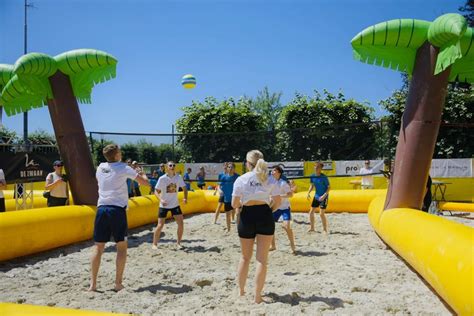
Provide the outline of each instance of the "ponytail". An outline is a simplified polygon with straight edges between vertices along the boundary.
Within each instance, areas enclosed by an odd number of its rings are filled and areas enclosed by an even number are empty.
[[[254,173],[255,172],[257,177],[260,182],[260,183],[264,183],[267,181],[268,177],[268,169],[267,162],[262,159],[258,159],[258,160],[254,169]]]

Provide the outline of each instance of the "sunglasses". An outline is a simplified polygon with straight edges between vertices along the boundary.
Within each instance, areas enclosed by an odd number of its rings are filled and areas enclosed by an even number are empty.
[[[168,167],[175,167],[175,164],[168,164]]]

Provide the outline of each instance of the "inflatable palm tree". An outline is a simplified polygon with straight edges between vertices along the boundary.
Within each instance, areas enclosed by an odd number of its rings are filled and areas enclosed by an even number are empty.
[[[54,57],[39,53],[31,53],[20,57],[14,65],[0,65],[0,86],[1,90],[0,101],[7,115],[12,115],[47,105],[48,107],[60,153],[68,171],[71,190],[75,203],[93,205],[97,203],[98,194],[94,168],[89,148],[77,101],[84,103],[90,103],[92,89],[95,84],[103,82],[115,77],[117,60],[111,55],[101,51],[86,49],[80,49],[66,52]]]
[[[411,76],[409,91],[403,116],[396,150],[395,165],[386,200],[385,209],[402,207],[420,209],[421,207],[435,145],[439,129],[448,83],[450,81],[474,82],[474,30],[468,27],[465,18],[458,14],[444,14],[432,22],[410,19],[401,19],[384,22],[368,27],[354,37],[351,42],[356,60],[405,72]]]

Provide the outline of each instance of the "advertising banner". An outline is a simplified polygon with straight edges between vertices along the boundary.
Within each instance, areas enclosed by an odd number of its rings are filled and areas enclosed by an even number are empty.
[[[352,161],[337,161],[335,162],[336,166],[336,175],[347,175],[356,176],[360,174],[360,169],[364,167],[364,164],[365,160],[356,160]],[[383,170],[383,160],[370,160],[370,166],[373,170],[375,174],[375,172],[380,172],[380,170]]]
[[[8,152],[2,152],[0,155],[0,169],[3,169],[7,183],[26,182],[45,181],[47,174],[53,171],[52,165],[54,161],[59,159],[59,155],[55,153],[35,153],[31,152],[27,153],[16,152],[18,153]]]
[[[303,176],[304,174],[304,162],[303,162],[297,161],[299,162],[268,162],[269,169],[270,168],[279,165],[283,169],[286,176],[289,177]]]
[[[433,159],[431,165],[430,174],[432,178],[439,178],[462,177],[473,177],[473,159]]]

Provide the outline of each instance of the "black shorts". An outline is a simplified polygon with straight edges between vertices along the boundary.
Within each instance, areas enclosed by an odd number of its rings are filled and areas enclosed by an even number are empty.
[[[266,204],[265,205],[243,206],[242,210],[240,214],[240,220],[238,226],[238,233],[240,238],[252,239],[256,237],[257,234],[264,235],[274,235],[275,228],[275,224],[271,208]]]
[[[174,208],[164,208],[160,207],[159,210],[158,217],[161,218],[166,218],[169,211],[174,216],[178,215],[182,215],[182,214],[181,210],[179,206],[178,206]]]
[[[326,209],[327,208],[328,200],[328,196],[325,200],[321,201],[320,201],[314,197],[311,206],[313,208],[318,208],[318,207],[322,209]]]
[[[127,234],[128,226],[127,221],[126,208],[124,207],[106,205],[102,205],[97,208],[94,229],[94,233],[93,238],[95,242],[109,242],[112,235],[115,241],[116,242],[127,241]]]
[[[5,204],[5,200],[4,198],[0,198],[0,212],[5,212],[6,210]]]
[[[231,202],[224,202],[224,208],[225,212],[228,212],[233,210],[233,208]]]
[[[224,203],[224,195],[219,195],[219,199],[218,202],[220,203]]]
[[[65,206],[67,202],[68,199],[67,198],[63,198],[50,196],[47,200],[47,206],[50,207],[61,206]]]
[[[199,189],[203,190],[206,184],[204,183],[198,183],[197,185]]]

